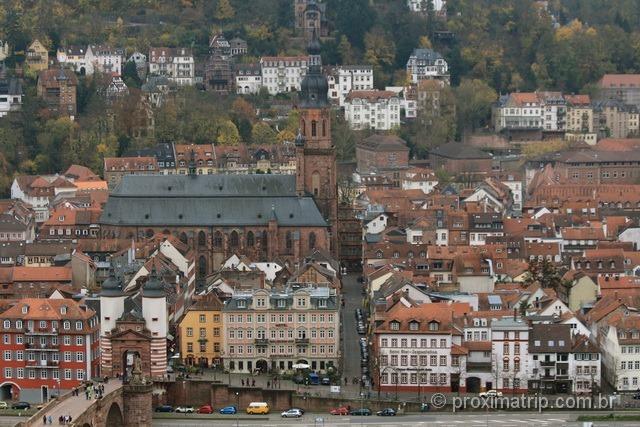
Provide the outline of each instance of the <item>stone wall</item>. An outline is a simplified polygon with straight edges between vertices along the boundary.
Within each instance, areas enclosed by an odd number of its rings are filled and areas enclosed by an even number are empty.
[[[152,427],[152,400],[151,385],[125,385],[123,389],[124,419],[124,427]]]
[[[191,380],[189,381],[179,381],[163,384],[167,393],[154,395],[154,406],[162,404],[181,405],[190,405],[197,407],[208,404],[217,409],[230,405],[237,405],[242,412],[251,402],[267,402],[273,410],[285,410],[291,407],[292,397],[292,390],[264,389],[258,387],[230,387],[224,384],[219,384],[208,381]]]

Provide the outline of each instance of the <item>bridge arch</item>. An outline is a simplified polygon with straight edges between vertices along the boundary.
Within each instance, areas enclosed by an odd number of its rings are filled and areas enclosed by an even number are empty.
[[[117,402],[113,402],[111,405],[107,414],[106,422],[106,426],[120,426],[124,425],[124,420],[123,413],[120,406]]]

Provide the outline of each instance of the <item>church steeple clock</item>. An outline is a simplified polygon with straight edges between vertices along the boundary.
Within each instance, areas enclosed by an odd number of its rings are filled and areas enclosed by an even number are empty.
[[[300,114],[299,133],[296,139],[297,167],[297,191],[300,196],[307,194],[312,195],[318,207],[330,226],[331,242],[331,251],[337,258],[337,179],[335,147],[332,142],[330,105],[328,101],[328,82],[321,69],[321,46],[315,30],[308,46],[309,64],[308,72],[302,82],[299,97],[298,109]]]

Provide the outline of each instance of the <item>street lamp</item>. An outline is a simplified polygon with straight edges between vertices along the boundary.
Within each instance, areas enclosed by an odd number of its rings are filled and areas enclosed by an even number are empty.
[[[236,427],[239,427],[239,392],[236,391],[235,393],[236,397],[236,416],[237,414],[236,421]]]

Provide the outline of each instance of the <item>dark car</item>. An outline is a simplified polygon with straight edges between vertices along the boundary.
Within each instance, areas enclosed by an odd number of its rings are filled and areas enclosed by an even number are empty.
[[[382,410],[377,412],[376,415],[379,416],[394,416],[396,415],[396,411],[392,408],[386,408]]]
[[[21,402],[14,403],[11,407],[13,408],[11,409],[17,409],[21,410],[30,409],[31,407],[30,403],[21,401]]]
[[[162,405],[155,408],[155,412],[168,412],[166,413],[174,412],[174,408],[170,405]]]
[[[299,376],[296,376],[292,379],[295,384],[305,384],[305,378],[303,376],[297,375]]]
[[[370,416],[371,414],[371,410],[367,408],[360,408],[350,411],[350,415],[355,416]]]
[[[640,400],[640,392],[636,392],[632,397],[632,399],[636,400]]]
[[[324,385],[331,385],[331,381],[330,378],[326,377],[324,377],[323,379],[322,377],[321,384]]]

